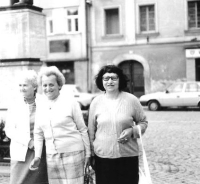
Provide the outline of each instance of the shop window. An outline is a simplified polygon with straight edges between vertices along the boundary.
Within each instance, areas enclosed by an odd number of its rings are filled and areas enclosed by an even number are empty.
[[[200,1],[188,1],[188,25],[189,29],[200,28]]]
[[[154,5],[144,5],[146,6],[141,6],[139,7],[140,23],[140,32],[148,32],[155,31],[155,9]]]
[[[56,53],[65,52],[69,52],[69,40],[54,40],[49,42],[50,49],[50,53]]]
[[[74,9],[67,9],[67,17],[66,15],[67,23],[67,32],[72,32],[70,33],[74,32],[78,32],[79,31],[79,27],[78,14],[78,9],[76,8],[72,8]]]
[[[120,34],[118,33],[120,33],[119,20],[119,10],[118,8],[115,8],[111,9],[105,9],[105,31],[106,35]]]

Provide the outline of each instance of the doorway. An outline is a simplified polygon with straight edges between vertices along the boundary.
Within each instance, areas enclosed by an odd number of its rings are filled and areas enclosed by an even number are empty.
[[[127,60],[129,61],[125,61],[119,64],[119,66],[123,71],[125,73],[129,80],[128,84],[128,88],[130,92],[131,93],[138,97],[139,97],[144,94],[144,80],[143,69],[144,71],[142,64],[134,60]]]
[[[196,76],[196,81],[200,81],[200,58],[198,59],[195,60]]]

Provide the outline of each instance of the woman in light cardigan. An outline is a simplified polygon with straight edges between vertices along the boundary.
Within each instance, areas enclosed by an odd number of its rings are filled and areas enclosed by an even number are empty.
[[[136,125],[140,126],[143,133],[144,133],[147,127],[147,122],[142,108],[138,99],[133,95],[124,91],[127,86],[127,77],[123,73],[121,69],[113,65],[107,65],[100,70],[96,77],[96,84],[99,89],[106,92],[105,93],[96,97],[92,102],[90,106],[89,117],[89,137],[91,142],[92,154],[91,161],[92,165],[95,169],[96,175],[96,184],[138,184],[139,173],[138,156],[138,146],[137,141],[138,133]]]
[[[6,134],[11,140],[10,148],[11,164],[10,184],[46,184],[48,183],[46,163],[46,158],[44,150],[42,155],[41,168],[36,171],[30,171],[29,166],[31,162],[35,155],[34,146],[34,140],[33,131],[35,122],[35,118],[36,102],[35,102],[37,87],[37,77],[36,73],[32,70],[28,70],[20,73],[19,81],[18,82],[20,91],[20,95],[12,104],[8,111],[6,122],[6,126],[5,128]]]
[[[72,97],[60,92],[61,89],[65,82],[65,79],[62,73],[54,66],[50,67],[43,68],[39,74],[39,84],[41,84],[43,93],[44,93],[45,97],[38,106],[36,114],[36,126],[34,131],[35,137],[35,152],[36,150],[35,158],[31,165],[31,169],[39,166],[42,149],[42,143],[45,138],[46,144],[47,160],[48,172],[49,184],[63,184],[67,183],[74,184],[83,184],[84,180],[84,171],[88,164],[90,155],[90,146],[88,134],[86,125],[85,125],[80,107],[77,101],[75,101]]]

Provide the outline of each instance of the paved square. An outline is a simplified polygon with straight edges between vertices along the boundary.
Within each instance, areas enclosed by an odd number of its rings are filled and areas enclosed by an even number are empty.
[[[149,121],[149,126],[144,136],[144,141],[146,150],[151,173],[153,182],[153,184],[200,184],[200,110],[193,111],[177,110],[167,111],[159,111],[157,112],[145,111]]]
[[[149,111],[145,108],[145,112],[147,116],[149,122],[149,126],[146,132],[143,137],[145,147],[152,177],[153,184],[200,184],[200,110],[171,110],[159,111],[155,112]],[[5,177],[2,175],[0,175],[0,184],[9,184],[9,177]]]

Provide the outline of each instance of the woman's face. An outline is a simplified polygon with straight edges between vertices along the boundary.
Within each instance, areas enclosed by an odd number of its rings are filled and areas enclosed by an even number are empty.
[[[19,83],[19,86],[20,92],[23,96],[25,98],[30,99],[28,98],[33,98],[35,94],[36,87],[33,87],[31,83],[31,82],[26,79],[21,79]]]
[[[110,92],[119,91],[119,78],[117,74],[115,73],[105,73],[102,78],[103,86],[107,92]]]
[[[42,90],[45,95],[46,95],[49,100],[51,100],[56,99],[59,95],[60,86],[59,86],[57,82],[56,77],[55,75],[45,76],[46,75],[42,76]]]

